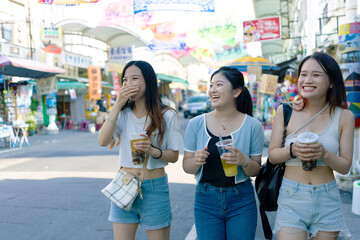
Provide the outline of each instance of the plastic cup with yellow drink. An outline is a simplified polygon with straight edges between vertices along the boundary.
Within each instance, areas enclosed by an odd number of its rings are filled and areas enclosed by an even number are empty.
[[[140,135],[141,134],[146,134],[146,132],[139,132],[135,133],[129,133],[130,142],[132,159],[134,165],[142,165],[145,159],[145,152],[141,150],[134,148],[133,144],[138,141],[145,141],[146,139],[145,137]]]
[[[232,139],[225,139],[216,143],[216,145],[218,149],[220,155],[221,161],[225,175],[225,176],[230,177],[237,175],[238,171],[237,165],[233,164],[229,164],[222,158],[222,154],[232,152],[224,147],[228,146],[232,146],[233,142]]]

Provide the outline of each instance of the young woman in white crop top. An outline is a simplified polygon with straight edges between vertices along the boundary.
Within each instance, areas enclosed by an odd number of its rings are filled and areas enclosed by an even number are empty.
[[[293,104],[293,111],[288,125],[285,146],[281,148],[284,126],[282,105],[277,109],[269,146],[269,159],[273,163],[287,162],[278,200],[278,208],[274,230],[280,240],[289,239],[301,240],[310,239],[337,240],[339,235],[346,239],[351,237],[344,220],[341,206],[341,202],[334,175],[334,171],[344,174],[348,173],[352,161],[354,133],[354,116],[347,106],[345,88],[341,70],[335,60],[327,54],[316,52],[300,61],[298,72],[298,90],[302,101]],[[319,135],[318,143],[312,144],[302,144],[296,140],[297,135],[306,131],[306,129]],[[303,170],[300,160],[307,161],[317,158],[317,167],[310,171]],[[303,127],[303,125],[319,112],[321,113]]]
[[[113,142],[114,138],[120,138],[120,166],[124,171],[129,172],[136,176],[140,176],[143,165],[133,165],[131,154],[129,133],[146,131],[142,136],[147,140],[135,142],[133,147],[144,151],[149,157],[146,174],[141,186],[142,199],[138,196],[132,206],[131,212],[122,209],[112,202],[109,217],[109,221],[113,222],[114,240],[134,240],[139,222],[146,230],[149,240],[168,240],[170,236],[170,226],[172,218],[170,204],[168,182],[164,168],[168,162],[174,163],[178,160],[179,152],[183,147],[183,139],[177,114],[173,109],[163,104],[160,98],[157,83],[157,77],[151,65],[144,61],[130,61],[124,67],[121,80],[123,84],[118,93],[117,99],[100,131],[98,141],[101,146],[107,146]],[[155,137],[152,143],[149,137],[155,132]]]

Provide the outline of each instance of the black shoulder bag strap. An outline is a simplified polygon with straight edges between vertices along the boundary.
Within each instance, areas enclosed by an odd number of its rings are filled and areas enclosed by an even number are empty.
[[[270,225],[265,211],[260,204],[260,215],[262,223],[263,230],[265,238],[266,239],[272,239],[272,230]],[[283,137],[281,147],[284,147],[285,141],[287,134],[287,126],[292,113],[292,109],[290,105],[287,103],[283,103],[283,108],[284,122],[284,126]]]

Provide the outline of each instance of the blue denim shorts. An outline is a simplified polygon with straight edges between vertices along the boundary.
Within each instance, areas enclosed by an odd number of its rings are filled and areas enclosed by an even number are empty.
[[[196,189],[194,211],[197,236],[199,240],[220,240],[231,239],[253,240],[255,237],[257,222],[257,211],[253,185],[249,179],[232,187],[216,187],[207,183],[198,183]]]
[[[340,236],[346,239],[352,237],[346,226],[342,210],[340,195],[335,180],[326,184],[311,185],[300,183],[284,178],[283,178],[278,200],[278,208],[275,222],[274,233],[275,234],[281,230],[290,233],[295,233],[301,231],[307,231],[308,238],[316,236],[319,231],[340,232]]]
[[[172,220],[172,216],[171,212],[169,192],[168,179],[167,174],[166,176],[155,179],[143,180],[141,187],[143,198],[142,200],[139,195],[134,202],[131,211],[127,211],[120,208],[115,204],[112,201],[108,220],[112,222],[129,224],[132,223],[139,223],[147,230],[155,230],[164,228],[170,226]]]

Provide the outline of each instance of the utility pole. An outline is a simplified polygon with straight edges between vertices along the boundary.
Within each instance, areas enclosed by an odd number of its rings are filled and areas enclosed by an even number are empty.
[[[28,0],[28,17],[27,21],[28,25],[29,41],[29,53],[30,59],[33,59],[33,41],[31,27],[31,21],[30,0]]]

